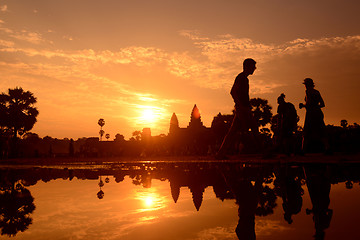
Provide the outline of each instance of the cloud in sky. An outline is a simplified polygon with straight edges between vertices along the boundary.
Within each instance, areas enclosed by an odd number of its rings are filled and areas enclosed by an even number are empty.
[[[39,44],[43,42],[44,41],[42,37],[39,33],[33,32],[29,32],[25,30],[20,31],[22,32],[15,33],[11,36],[17,39],[22,40],[35,44]]]
[[[87,66],[97,64],[134,64],[139,67],[148,66],[152,66],[156,64],[165,64],[166,70],[170,73],[182,78],[192,78],[196,84],[204,88],[220,88],[229,83],[229,78],[233,78],[234,74],[242,69],[242,62],[244,58],[251,57],[262,63],[268,63],[277,58],[289,57],[311,52],[315,53],[320,51],[326,47],[326,50],[347,49],[351,51],[351,49],[358,51],[359,47],[359,36],[325,38],[312,40],[306,39],[298,39],[278,45],[269,45],[255,42],[247,38],[235,38],[230,35],[224,35],[212,40],[207,37],[201,37],[198,32],[182,30],[180,34],[189,38],[194,41],[194,45],[200,50],[201,56],[196,56],[189,52],[167,52],[163,49],[150,47],[129,47],[123,48],[118,51],[95,51],[91,49],[87,49],[75,51],[65,51],[57,49],[53,50],[38,50],[34,48],[23,48],[15,47],[12,41],[7,41],[1,40],[0,45],[7,47],[0,50],[3,52],[21,53],[27,56],[32,57],[38,56],[49,58],[60,58],[64,61],[69,62],[78,66]],[[7,33],[10,37],[31,42],[37,44],[44,41],[39,33],[22,31],[16,33],[10,29],[2,28],[1,30]],[[279,86],[276,83],[274,87]],[[85,70],[81,67],[81,71]]]
[[[211,228],[205,229],[197,233],[197,237],[194,239],[199,240],[220,239],[230,239],[234,238],[235,232],[234,234],[234,229],[237,227],[232,225],[230,226],[225,227],[221,226],[222,227],[219,226]]]
[[[7,47],[9,48],[14,46],[14,42],[3,40],[0,39],[0,46]]]
[[[3,12],[7,12],[8,10],[8,6],[6,5],[0,5],[0,11]]]
[[[0,21],[0,32],[2,32],[6,34],[5,37],[11,39],[24,41],[32,44],[36,44],[47,43],[45,42],[51,43],[51,41],[48,41],[43,38],[41,34],[36,32],[32,32],[27,30],[13,31],[15,30],[6,27],[2,27],[2,25],[5,23],[2,21]]]
[[[192,39],[195,39],[194,44],[200,48],[202,55],[207,58],[202,61],[196,61],[192,58],[188,56],[188,61],[183,61],[177,65],[180,73],[185,72],[188,76],[198,79],[194,82],[204,87],[220,88],[233,83],[228,79],[233,79],[242,67],[242,60],[248,57],[255,58],[259,66],[254,78],[253,87],[253,94],[260,94],[272,92],[275,89],[292,83],[287,80],[292,77],[303,78],[304,74],[312,74],[316,73],[315,67],[322,67],[317,75],[326,74],[332,69],[341,67],[341,69],[346,68],[348,73],[358,73],[359,71],[356,63],[360,57],[360,36],[355,36],[313,39],[298,39],[277,45],[269,45],[255,42],[250,39],[238,39],[229,35],[216,39],[210,40],[206,38],[187,36]],[[347,79],[348,82],[353,82],[353,79]],[[330,77],[329,81],[333,81]]]

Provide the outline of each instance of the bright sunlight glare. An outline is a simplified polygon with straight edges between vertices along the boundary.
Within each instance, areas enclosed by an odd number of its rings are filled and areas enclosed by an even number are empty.
[[[144,203],[146,207],[152,207],[154,203],[154,201],[153,197],[149,196],[148,196],[144,199]]]
[[[161,208],[165,207],[165,205],[164,201],[157,193],[153,192],[142,192],[138,195],[137,199],[139,199],[141,203],[142,206],[141,211],[152,211],[157,210]]]
[[[154,127],[159,120],[160,120],[162,115],[163,109],[158,107],[145,105],[139,105],[137,106],[138,110],[138,118],[137,116],[138,123],[143,124],[144,124],[148,127]]]
[[[153,110],[149,108],[150,109],[144,109],[142,114],[142,118],[145,120],[149,122],[153,122],[155,119],[155,114]]]

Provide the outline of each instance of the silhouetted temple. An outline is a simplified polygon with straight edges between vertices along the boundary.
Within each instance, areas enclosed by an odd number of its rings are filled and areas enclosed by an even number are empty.
[[[189,125],[185,128],[179,127],[179,122],[177,117],[174,112],[170,121],[169,136],[169,140],[171,148],[171,152],[178,155],[197,154],[206,154],[209,152],[213,139],[213,134],[211,129],[203,125],[201,118],[200,112],[198,108],[195,103],[191,113]]]

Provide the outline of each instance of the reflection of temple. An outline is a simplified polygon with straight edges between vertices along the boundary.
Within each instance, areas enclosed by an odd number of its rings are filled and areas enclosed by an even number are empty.
[[[329,196],[331,183],[347,182],[358,183],[360,178],[360,164],[338,165],[330,165],[326,167],[310,168],[311,164],[301,165],[295,165],[288,169],[279,169],[278,165],[266,164],[261,165],[226,162],[184,162],[133,163],[113,163],[96,167],[96,165],[78,167],[74,166],[67,168],[20,168],[0,169],[0,194],[6,194],[7,189],[18,188],[17,192],[22,191],[20,196],[25,196],[25,192],[21,186],[26,187],[34,185],[40,180],[47,182],[59,178],[71,180],[75,177],[79,179],[99,179],[100,187],[105,186],[99,197],[106,197],[106,185],[110,180],[106,177],[102,183],[102,176],[113,176],[116,183],[122,182],[127,175],[134,184],[147,188],[151,188],[151,181],[155,179],[163,181],[168,180],[170,187],[170,192],[175,204],[181,198],[180,191],[182,187],[190,190],[195,209],[199,210],[204,200],[203,196],[205,189],[212,188],[216,197],[221,200],[234,198],[239,206],[239,215],[240,223],[237,234],[253,236],[253,232],[244,232],[248,225],[253,226],[253,220],[255,216],[265,216],[273,213],[277,196],[282,198],[287,207],[284,207],[284,213],[297,214],[301,209],[302,199],[301,186],[305,176],[313,208],[307,212],[313,213],[317,239],[322,239],[325,229],[329,227],[331,216],[329,209]],[[100,189],[94,188],[94,194]],[[274,182],[274,172],[277,178]],[[19,182],[23,185],[13,185]],[[17,203],[12,200],[7,203]],[[0,205],[6,202],[0,201]],[[8,205],[5,209],[11,209]],[[294,206],[291,210],[288,206]]]
[[[213,185],[218,181],[220,176],[212,171],[199,171],[197,166],[192,166],[194,167],[189,167],[189,172],[183,170],[178,168],[170,171],[168,175],[169,180],[170,184],[171,192],[172,197],[175,203],[177,202],[180,194],[180,187],[186,187],[190,190],[195,208],[199,211],[203,200],[203,194],[206,188]]]
[[[169,141],[171,144],[171,149],[172,153],[180,155],[195,154],[206,154],[208,151],[211,144],[213,138],[211,129],[204,126],[201,120],[200,112],[198,108],[195,104],[191,113],[189,125],[185,128],[180,128],[179,125],[178,118],[174,112],[170,120],[169,137]]]

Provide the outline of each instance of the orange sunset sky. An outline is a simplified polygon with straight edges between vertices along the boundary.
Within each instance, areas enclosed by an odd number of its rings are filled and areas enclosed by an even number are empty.
[[[210,127],[213,117],[219,113],[229,114],[234,106],[229,92],[235,77],[242,69],[243,58],[252,57],[258,62],[256,72],[250,77],[250,97],[259,97],[267,99],[276,113],[276,98],[284,91],[287,100],[297,105],[304,100],[304,87],[301,81],[307,77],[313,78],[317,89],[322,93],[326,106],[324,110],[326,124],[340,125],[340,120],[345,119],[351,124],[360,122],[360,25],[360,1],[356,0],[220,0],[166,0],[142,1],[105,0],[101,1],[87,0],[63,0],[59,1],[39,0],[0,0],[0,92],[19,86],[34,93],[38,101],[36,105],[40,113],[32,131],[43,137],[47,135],[59,138],[73,138],[98,136],[99,128],[97,122],[100,117],[105,119],[104,131],[113,137],[118,133],[123,134],[127,140],[133,131],[150,127],[153,135],[168,133],[170,117],[174,111],[177,115],[181,127],[187,127],[194,103],[199,107],[204,125]],[[297,108],[302,125],[305,111]]]

